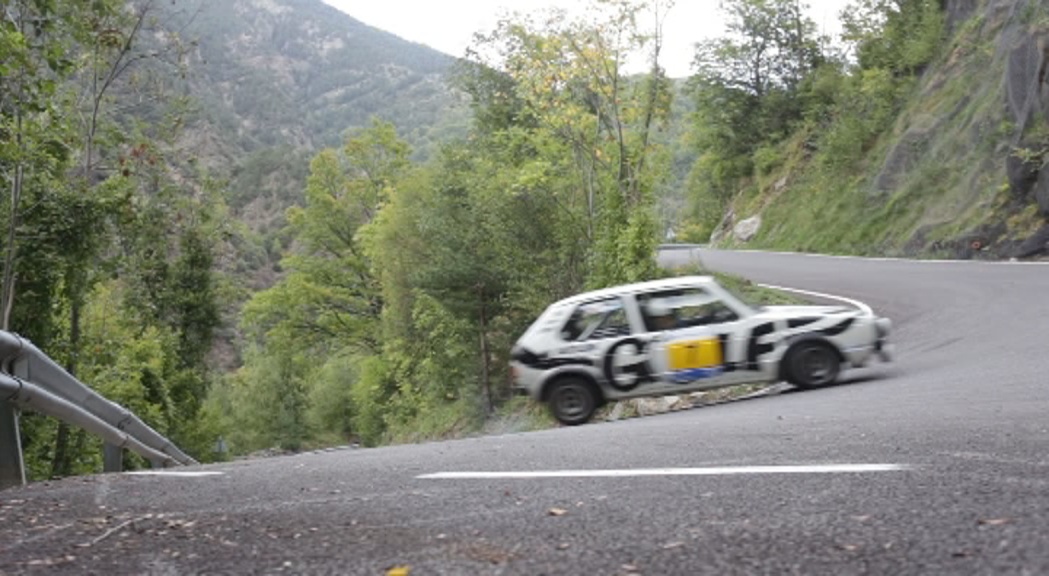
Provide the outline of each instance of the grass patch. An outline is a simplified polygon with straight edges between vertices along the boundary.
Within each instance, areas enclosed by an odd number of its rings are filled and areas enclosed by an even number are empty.
[[[722,287],[738,296],[744,301],[755,306],[802,304],[806,302],[794,295],[760,286],[743,277],[706,270],[700,263],[692,263],[692,264],[662,269],[662,278],[689,276],[713,276]]]
[[[545,406],[533,401],[528,397],[516,396],[499,407],[495,415],[484,424],[481,433],[485,435],[493,435],[534,431],[555,427],[558,425]]]
[[[474,434],[483,426],[484,420],[480,417],[478,407],[479,399],[463,399],[452,402],[435,404],[419,409],[415,416],[409,420],[390,422],[380,444],[398,444],[445,440],[466,437]]]

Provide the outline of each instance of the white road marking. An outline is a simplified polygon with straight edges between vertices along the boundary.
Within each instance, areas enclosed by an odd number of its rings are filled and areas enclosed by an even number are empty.
[[[466,472],[442,472],[419,475],[416,479],[522,479],[545,478],[571,478],[665,476],[703,476],[726,475],[784,474],[864,473],[906,471],[910,469],[908,465],[896,464],[831,464],[827,465],[785,465],[751,466],[636,469],[576,470],[542,471]]]
[[[135,471],[124,472],[128,475],[153,476],[183,477],[192,478],[224,475],[226,473],[219,471],[189,471],[167,470],[141,470]]]
[[[865,315],[869,316],[873,315],[873,311],[870,306],[860,301],[840,296],[824,293],[799,289],[766,284],[758,284],[758,286],[771,289],[789,292],[821,298],[841,301],[859,308]]]
[[[802,252],[761,250],[751,249],[711,248],[702,245],[668,245],[676,247],[668,248],[661,246],[660,250],[674,251],[679,250],[697,251],[708,250],[712,251],[797,256],[813,258],[883,262],[894,262],[924,264],[981,265],[990,265],[994,266],[1007,265],[1032,266],[1049,266],[1049,262],[1045,261],[1015,260],[973,260],[951,259],[920,259],[893,257],[870,257],[847,255],[836,255]]]

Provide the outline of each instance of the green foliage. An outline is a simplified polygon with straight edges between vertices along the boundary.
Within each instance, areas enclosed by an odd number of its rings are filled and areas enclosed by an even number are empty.
[[[847,169],[863,158],[873,140],[888,128],[897,115],[903,98],[912,83],[895,79],[889,70],[877,68],[860,71],[845,82],[835,104],[831,109],[831,121],[819,141],[820,157],[824,162],[842,169]]]
[[[294,243],[282,263],[288,274],[273,287],[255,294],[243,309],[242,325],[251,342],[239,373],[232,384],[229,428],[247,430],[233,447],[237,452],[274,446],[295,451],[321,438],[331,441],[348,438],[355,433],[354,418],[363,422],[359,436],[366,442],[373,442],[386,426],[380,416],[376,418],[371,406],[357,406],[356,395],[372,398],[371,391],[389,399],[381,361],[371,356],[382,350],[380,323],[383,307],[382,291],[365,244],[369,229],[408,165],[409,147],[397,138],[391,125],[377,122],[348,140],[341,150],[323,150],[311,164],[304,207],[289,209],[288,229]],[[358,370],[346,370],[359,362],[366,364]]]
[[[355,409],[351,391],[360,378],[360,357],[337,355],[328,359],[312,373],[310,388],[308,392],[308,408],[306,417],[310,430],[315,431],[314,435],[320,444],[332,444],[345,443],[354,436]]]
[[[719,218],[709,212],[725,206],[741,187],[743,181],[755,175],[767,175],[783,161],[777,147],[808,117],[820,116],[833,97],[835,86],[829,85],[837,66],[820,52],[815,23],[800,13],[800,4],[792,0],[731,0],[720,5],[727,22],[727,36],[702,42],[697,47],[695,63],[698,71],[688,84],[696,105],[692,126],[691,140],[697,154],[688,185],[693,199],[693,217],[708,223]]]
[[[713,231],[711,227],[701,223],[685,221],[682,226],[678,229],[677,236],[677,241],[681,243],[690,244],[704,244],[708,242]]]
[[[921,0],[857,0],[843,13],[846,54],[805,52],[815,47],[808,24],[799,24],[794,35],[761,34],[791,21],[768,16],[789,9],[792,2],[737,0],[726,2],[732,35],[703,45],[697,53],[698,74],[689,82],[697,104],[691,138],[698,154],[688,181],[689,205],[687,221],[712,229],[728,210],[738,219],[761,213],[764,224],[754,243],[788,249],[878,254],[888,238],[906,237],[922,225],[919,207],[935,196],[929,191],[950,189],[949,173],[936,168],[950,155],[925,149],[922,128],[931,117],[912,110],[907,125],[897,122],[917,89],[919,76],[944,49],[945,16],[940,2]],[[982,93],[968,108],[952,82],[950,102],[927,100],[940,114],[971,114],[991,96]],[[882,166],[898,126],[909,131],[914,150],[896,148],[890,162]],[[778,49],[780,38],[799,39],[800,52]],[[957,143],[972,138],[961,128],[968,120],[957,120]],[[799,72],[794,75],[776,75],[782,67]],[[770,58],[754,59],[758,47]],[[888,185],[894,189],[880,196]]]
[[[3,220],[3,326],[28,337],[79,378],[130,409],[193,453],[206,440],[195,425],[209,378],[205,363],[219,319],[212,269],[214,246],[221,229],[206,217],[223,211],[204,175],[181,164],[171,148],[180,130],[184,101],[172,95],[182,44],[152,27],[164,14],[154,3],[127,4],[118,0],[90,2],[20,0],[5,4],[0,31],[0,50],[5,88],[0,98],[0,173],[12,185]],[[82,431],[30,415],[23,430],[29,471],[34,479],[100,470],[102,444]],[[136,457],[128,457],[128,466],[143,465]],[[148,49],[139,41],[147,35],[152,43]]]
[[[544,25],[510,17],[480,41],[472,61],[460,67],[457,83],[473,97],[474,125],[469,138],[443,146],[425,166],[408,167],[408,147],[399,141],[391,124],[378,123],[349,139],[342,151],[321,151],[311,163],[303,207],[288,210],[288,246],[280,282],[250,299],[241,320],[249,338],[244,367],[214,395],[233,408],[227,428],[246,431],[230,439],[239,453],[275,444],[296,447],[356,439],[366,445],[460,435],[480,430],[510,401],[508,354],[515,339],[552,299],[564,297],[585,287],[650,278],[657,274],[653,255],[659,231],[655,216],[654,191],[666,182],[670,156],[661,152],[652,135],[667,122],[672,90],[658,68],[643,78],[627,79],[621,69],[625,52],[642,50],[646,43],[633,24],[643,6],[626,3],[602,6],[599,25],[572,22]],[[273,394],[282,380],[286,395]],[[480,54],[499,54],[494,60],[481,59]]]
[[[361,377],[350,389],[351,399],[356,407],[355,428],[362,444],[366,446],[373,446],[380,443],[386,430],[385,411],[384,406],[388,396],[386,392],[389,378],[387,368],[381,358],[373,356],[364,358],[360,362]]]
[[[912,75],[921,71],[937,55],[945,40],[945,15],[941,3],[937,0],[856,0],[842,14],[845,41],[853,43],[859,66],[863,69],[884,69],[900,75]]]
[[[311,173],[307,183],[305,207],[289,209],[289,229],[297,244],[281,263],[290,274],[277,285],[255,295],[245,308],[247,327],[258,339],[279,328],[295,331],[305,346],[324,346],[330,340],[372,351],[378,350],[377,325],[382,309],[381,292],[359,234],[375,218],[391,187],[407,165],[408,147],[397,139],[391,125],[376,123],[372,128],[349,140],[341,151],[325,150],[311,164]]]

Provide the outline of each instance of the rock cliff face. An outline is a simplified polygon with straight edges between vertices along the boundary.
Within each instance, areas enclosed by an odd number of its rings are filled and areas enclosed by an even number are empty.
[[[1019,197],[1026,197],[1033,192],[1042,214],[1049,214],[1049,168],[1046,164],[1049,141],[1049,88],[1046,75],[1049,64],[1049,30],[1025,22],[1026,18],[1012,17],[1002,32],[998,50],[1006,56],[1007,64],[1004,79],[1009,117],[1016,128],[1012,144],[1017,153],[1011,154],[1006,162],[1011,191]],[[1034,9],[1030,6],[1037,0],[1018,1],[999,0],[989,7],[989,12],[1014,12]]]
[[[1049,17],[1041,0],[945,0],[949,31],[954,37],[953,50],[943,63],[927,72],[922,93],[917,98],[940,104],[927,106],[918,101],[901,119],[906,127],[889,152],[872,186],[875,192],[892,193],[918,164],[925,153],[951,153],[943,158],[957,170],[969,173],[966,179],[954,179],[950,185],[970,189],[959,196],[988,208],[973,219],[975,225],[958,237],[937,241],[934,248],[945,248],[964,258],[989,248],[996,256],[1028,256],[1045,250],[1046,229],[1033,228],[1029,223],[1025,230],[1008,230],[1009,215],[1023,212],[1034,202],[1043,216],[1049,214],[1049,92],[1046,74],[1049,63]],[[991,192],[994,179],[986,174],[1003,174],[1008,184],[1009,199],[998,199],[997,214]],[[917,230],[909,245],[919,250],[937,224],[927,224]],[[957,98],[943,96],[956,88]],[[956,210],[953,215],[962,217],[963,210]],[[968,85],[958,90],[959,81]]]
[[[766,183],[756,200],[737,201],[732,209],[743,218],[761,213],[765,223],[750,244],[780,249],[966,258],[1005,258],[1049,255],[1049,86],[1049,3],[1045,0],[942,0],[949,35],[938,57],[924,70],[893,125],[871,149],[863,164],[852,172],[834,175],[780,194]],[[790,182],[806,182],[806,176],[820,169],[799,158],[789,174],[772,174],[770,178],[787,177]]]
[[[1036,202],[1042,215],[1049,215],[1049,79],[1046,74],[1049,67],[1049,18],[1042,0],[991,0],[984,8],[984,20],[989,23],[1001,22],[995,57],[1005,61],[1004,84],[1006,116],[1014,127],[1011,143],[1011,150],[1006,159],[1006,170],[1011,194],[1018,203]],[[1012,250],[1014,257],[1022,257],[1042,253],[1049,249],[1049,225],[1045,225]],[[962,15],[974,13],[977,8],[975,0],[955,0],[949,3],[949,9]]]

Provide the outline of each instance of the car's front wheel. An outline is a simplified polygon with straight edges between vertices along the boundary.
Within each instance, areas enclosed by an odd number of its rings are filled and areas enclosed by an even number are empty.
[[[578,425],[587,422],[597,409],[598,399],[594,386],[589,382],[580,378],[571,377],[560,379],[552,384],[548,397],[548,404],[553,415],[557,420],[566,425]]]
[[[840,360],[836,351],[828,343],[814,341],[797,344],[789,353],[787,357],[787,380],[792,384],[800,388],[809,389],[827,386],[835,382],[840,372]]]

